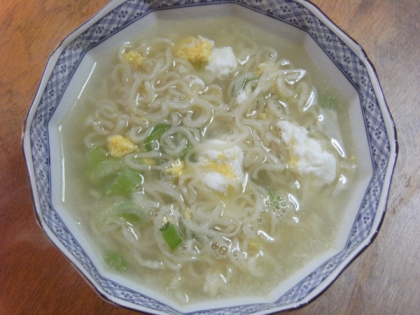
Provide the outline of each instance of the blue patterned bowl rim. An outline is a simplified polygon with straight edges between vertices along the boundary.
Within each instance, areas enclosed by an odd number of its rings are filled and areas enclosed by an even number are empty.
[[[77,68],[83,58],[88,51],[143,17],[156,10],[165,10],[195,6],[234,4],[242,6],[305,31],[320,47],[358,92],[372,160],[373,173],[344,249],[328,260],[275,301],[268,303],[244,304],[220,308],[214,307],[188,312],[187,314],[266,314],[291,308],[295,308],[307,303],[326,289],[349,263],[372,241],[378,230],[386,209],[387,198],[398,149],[395,126],[385,101],[376,73],[362,48],[352,39],[336,26],[317,8],[310,2],[302,0],[151,0],[113,0],[97,14],[67,37],[63,41],[50,57],[37,92],[26,118],[22,140],[38,221],[48,236],[103,297],[122,306],[137,310],[159,314],[186,314],[153,298],[124,286],[99,273],[88,254],[75,238],[53,206],[51,200],[51,172],[48,124]]]

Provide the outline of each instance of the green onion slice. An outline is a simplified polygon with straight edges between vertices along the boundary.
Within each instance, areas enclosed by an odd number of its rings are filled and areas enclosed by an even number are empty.
[[[152,141],[158,140],[163,133],[170,128],[170,125],[163,124],[159,124],[155,126],[152,131],[145,140],[145,147],[148,152],[152,151],[152,147],[151,145]]]

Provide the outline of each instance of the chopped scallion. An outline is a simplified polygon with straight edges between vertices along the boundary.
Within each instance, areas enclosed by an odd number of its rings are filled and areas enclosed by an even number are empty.
[[[240,91],[241,91],[245,88],[248,83],[259,79],[257,78],[248,78],[246,77],[243,81]]]
[[[115,253],[110,253],[105,257],[105,261],[108,266],[112,269],[118,272],[122,272],[126,271],[127,267],[127,262],[124,258],[124,257],[119,254]]]
[[[163,133],[170,128],[170,125],[163,124],[159,124],[155,126],[152,131],[145,140],[145,147],[148,152],[152,151],[152,145],[151,145],[153,141],[158,140]]]
[[[96,185],[99,184],[105,180],[108,176],[115,175],[123,166],[122,162],[119,160],[111,158],[112,159],[107,159],[95,165],[89,170],[88,175],[89,180]]]
[[[181,153],[180,159],[183,160],[185,159],[185,157],[190,150],[191,150],[192,146],[188,141],[187,145]]]
[[[140,216],[135,213],[122,213],[120,216],[123,220],[132,225],[134,225],[140,223],[141,221]]]
[[[92,168],[99,164],[105,160],[107,156],[107,154],[104,148],[100,147],[95,147],[97,148],[90,149],[86,152],[86,156],[90,167]]]
[[[104,192],[108,195],[126,195],[132,192],[141,184],[142,180],[141,175],[137,172],[126,166],[118,172],[113,180],[108,186]]]
[[[254,75],[250,73],[247,73],[242,75],[237,78],[235,84],[233,84],[231,94],[235,97],[239,95],[246,87],[248,84],[248,83],[259,80],[260,79],[254,76]],[[253,90],[255,86],[251,86],[251,90]]]
[[[183,241],[173,224],[168,223],[163,227],[161,229],[163,238],[171,250],[175,250]]]
[[[143,209],[136,203],[130,200],[125,200],[117,203],[113,206],[112,211],[112,212],[117,214],[120,218],[131,224],[137,224],[146,222],[148,218],[148,216],[147,212]]]
[[[199,63],[198,61],[195,65],[195,67],[197,71],[201,71],[203,68],[204,64],[201,60]]]
[[[325,108],[334,109],[339,105],[339,102],[337,98],[331,95],[322,95],[318,96],[318,102],[320,106]]]
[[[280,209],[281,204],[282,200],[283,200],[281,196],[279,196],[276,192],[270,191],[268,191],[268,193],[269,197],[274,209]]]

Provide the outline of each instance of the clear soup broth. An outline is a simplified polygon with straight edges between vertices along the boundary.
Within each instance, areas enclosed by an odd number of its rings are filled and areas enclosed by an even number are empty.
[[[61,132],[65,166],[65,206],[96,247],[105,267],[153,289],[181,304],[210,299],[266,295],[310,261],[333,248],[338,227],[343,217],[343,205],[348,198],[358,172],[349,123],[349,105],[316,66],[302,46],[279,38],[241,20],[229,17],[185,22],[162,21],[97,59],[95,69],[80,98],[62,124]]]

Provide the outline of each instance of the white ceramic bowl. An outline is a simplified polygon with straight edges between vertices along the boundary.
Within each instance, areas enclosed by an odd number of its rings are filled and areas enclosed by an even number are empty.
[[[51,56],[37,93],[26,120],[23,143],[38,220],[48,236],[95,288],[104,297],[115,303],[132,309],[159,314],[265,314],[299,306],[308,302],[322,292],[340,273],[371,241],[379,227],[385,211],[389,187],[396,158],[397,147],[395,127],[385,102],[377,77],[362,48],[336,26],[311,3],[303,0],[252,1],[194,0],[141,1],[137,0],[123,1],[119,0],[110,3],[90,20],[68,36]],[[354,135],[358,140],[356,150],[360,163],[359,168],[363,174],[354,195],[345,207],[345,216],[336,241],[336,251],[329,253],[307,265],[277,288],[266,298],[249,298],[180,306],[162,296],[114,274],[108,273],[101,265],[94,251],[61,204],[60,195],[62,165],[60,160],[58,126],[80,91],[91,70],[95,55],[110,49],[162,18],[183,19],[193,16],[211,17],[233,15],[277,32],[282,36],[303,44],[317,64],[336,85],[350,103],[350,113]]]

